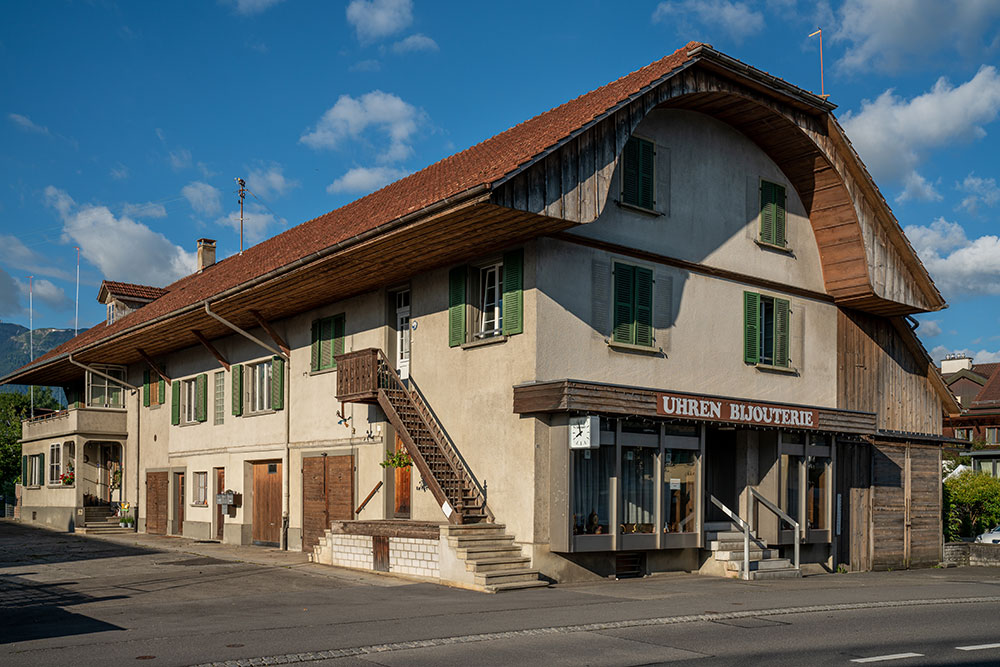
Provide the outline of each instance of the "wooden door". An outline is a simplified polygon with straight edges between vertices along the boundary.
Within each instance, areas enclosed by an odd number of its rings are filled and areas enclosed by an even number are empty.
[[[908,493],[908,476],[907,447],[879,443],[872,447],[872,537],[872,568],[878,570],[906,568],[909,564],[909,529],[907,517]]]
[[[373,558],[373,571],[389,572],[390,566],[389,536],[372,536]]]
[[[221,504],[216,503],[216,539],[222,541],[224,537],[224,516]],[[225,489],[225,473],[224,468],[215,468],[216,478],[215,490],[216,494],[222,493]]]
[[[908,447],[907,514],[909,549],[909,567],[928,567],[936,565],[943,559],[943,539],[941,509],[942,505],[941,492],[941,450],[936,447],[925,447],[913,445]]]
[[[252,540],[254,545],[271,546],[280,546],[281,534],[282,488],[282,465],[280,461],[253,463],[253,499]]]
[[[303,459],[303,524],[302,551],[310,552],[330,526],[332,520],[353,520],[353,472],[354,464],[353,455],[307,457]]]
[[[168,472],[148,472],[146,482],[146,533],[151,534],[165,535],[167,522],[168,492]]]
[[[176,518],[176,535],[183,535],[183,530],[185,503],[185,476],[182,472],[175,475],[176,505],[176,510],[175,514]]]
[[[833,536],[835,543],[836,565],[845,565],[850,571],[866,571],[871,569],[871,473],[872,465],[870,447],[867,443],[839,441],[836,446],[836,457]]]
[[[394,518],[410,518],[411,498],[411,473],[412,467],[394,468]],[[398,433],[395,437],[395,452],[405,451],[405,447]]]

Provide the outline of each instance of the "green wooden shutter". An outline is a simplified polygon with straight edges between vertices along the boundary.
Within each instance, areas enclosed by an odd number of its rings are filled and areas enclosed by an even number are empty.
[[[335,369],[337,366],[335,356],[343,354],[345,351],[346,325],[346,314],[341,314],[331,318],[332,342],[331,346],[332,348],[331,363],[330,367]]]
[[[232,414],[235,416],[241,416],[243,411],[243,366],[240,364],[235,364],[231,366],[232,408]]]
[[[622,201],[630,204],[639,205],[639,183],[640,179],[639,168],[639,149],[638,140],[632,136],[627,142],[624,149],[622,159]]]
[[[320,340],[321,320],[315,320],[312,322],[311,343],[311,370],[316,371],[320,370]]]
[[[143,375],[143,403],[144,407],[150,407],[150,374],[149,370],[144,370]]]
[[[21,483],[24,487],[28,485],[28,456],[24,455],[22,458],[22,466]]]
[[[637,266],[634,271],[635,286],[634,291],[635,334],[634,343],[638,345],[653,346],[652,308],[653,290],[653,274],[651,270]]]
[[[161,377],[158,382],[158,404],[162,404],[166,402],[165,393],[166,381]],[[166,373],[166,371],[163,372]]]
[[[784,367],[789,366],[789,315],[790,309],[788,300],[775,298],[774,301],[774,329],[775,333],[774,340],[774,365]]]
[[[759,294],[751,292],[744,292],[744,326],[745,330],[744,341],[744,354],[746,363],[755,364],[759,362],[760,345],[759,306],[760,298]]]
[[[207,419],[207,374],[199,374],[196,378],[196,395],[195,418],[197,422],[205,422]]]
[[[466,284],[467,270],[465,266],[453,268],[449,273],[449,347],[461,346],[465,342],[466,334]]]
[[[39,481],[39,485],[44,485],[48,476],[47,471],[45,464],[45,454],[43,453],[39,455],[39,462],[40,460],[39,469],[40,477]]]
[[[277,356],[272,359],[271,374],[271,406],[273,410],[282,410],[284,402],[284,376],[285,362],[283,358]]]
[[[172,384],[171,425],[179,425],[180,421],[181,407],[181,381],[175,380]]]
[[[760,239],[762,243],[775,244],[774,231],[774,185],[767,181],[761,181],[760,188]]]
[[[614,308],[613,341],[623,343],[634,343],[634,300],[633,291],[635,270],[633,266],[622,264],[614,264]]]
[[[319,365],[319,369],[326,369],[333,368],[334,363],[333,360],[334,352],[333,348],[334,336],[334,318],[326,318],[320,321],[320,342]]]
[[[521,334],[523,329],[523,249],[517,249],[504,254],[503,259],[503,274],[502,333],[506,335]]]
[[[786,191],[784,186],[772,184],[774,217],[774,244],[781,246],[786,246],[785,230],[786,228]]]
[[[639,177],[639,192],[638,205],[651,210],[655,207],[654,173],[655,153],[655,147],[653,143],[645,140],[639,140],[639,163],[638,167]]]

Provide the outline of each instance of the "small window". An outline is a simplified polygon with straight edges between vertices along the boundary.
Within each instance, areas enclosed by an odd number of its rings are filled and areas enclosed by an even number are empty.
[[[197,505],[207,505],[207,495],[208,477],[207,472],[194,472],[194,486],[193,490],[194,494],[193,503]]]
[[[125,368],[120,366],[108,366],[94,365],[94,370],[100,371],[102,375],[87,371],[87,407],[98,408],[123,408],[123,386],[120,381],[125,381]]]
[[[651,347],[654,343],[652,321],[652,307],[653,273],[650,269],[616,262],[613,270],[614,324],[612,338],[613,342]]]
[[[499,335],[502,331],[503,311],[502,287],[503,283],[503,263],[494,263],[478,269],[479,298],[478,303],[479,312],[478,327],[475,335],[477,339]]]
[[[278,467],[276,463],[270,463],[267,470],[268,474],[276,474],[277,472]]]
[[[757,364],[778,367],[789,367],[789,327],[790,305],[788,300],[763,295],[751,292],[744,292],[744,354],[746,363]]]
[[[44,454],[25,456],[23,460],[22,478],[22,482],[25,486],[34,487],[42,486],[44,482]]]
[[[654,190],[655,178],[655,148],[652,142],[633,136],[628,141],[623,152],[621,173],[622,177],[621,199],[623,203],[650,210],[654,209],[656,203]]]
[[[271,359],[257,364],[248,365],[247,400],[248,411],[252,413],[272,410],[271,371]]]
[[[196,423],[197,389],[197,384],[195,379],[183,380],[182,387],[182,422],[186,424]]]
[[[214,392],[213,397],[214,425],[224,424],[225,404],[225,371],[219,371],[214,374]]]
[[[499,260],[495,258],[479,264],[455,267],[449,273],[448,301],[449,329],[449,346],[453,347],[501,336],[515,335],[523,332],[523,249],[505,252]]]
[[[996,427],[985,427],[985,439],[987,443],[992,444],[1000,444],[1000,428]]]
[[[50,446],[49,457],[49,478],[48,480],[50,484],[61,484],[61,476],[62,472],[61,461],[61,444],[57,443]]]
[[[784,186],[763,180],[760,185],[760,243],[782,247],[786,247],[786,191]]]
[[[955,438],[963,440],[972,441],[973,439],[973,429],[969,428],[955,428]]]
[[[154,371],[145,370],[143,374],[143,404],[147,407],[161,405],[167,401],[166,390],[166,381]]]

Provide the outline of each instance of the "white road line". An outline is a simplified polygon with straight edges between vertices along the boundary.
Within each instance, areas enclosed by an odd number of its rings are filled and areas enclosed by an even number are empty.
[[[1000,648],[1000,643],[993,643],[991,644],[987,644],[964,646],[954,647],[958,650],[965,651],[970,651],[991,649],[995,649]]]
[[[869,663],[894,660],[917,657],[924,657],[924,654],[914,653],[905,653],[876,656],[851,660],[851,662],[858,663]]]

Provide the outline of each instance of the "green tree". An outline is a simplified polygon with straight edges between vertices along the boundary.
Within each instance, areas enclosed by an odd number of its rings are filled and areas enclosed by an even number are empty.
[[[1000,480],[982,472],[965,471],[944,483],[943,501],[944,505],[945,537],[949,541],[964,537],[972,537],[1000,524]]]
[[[20,441],[22,433],[21,421],[31,416],[31,399],[28,394],[16,392],[0,392],[0,494],[13,496],[12,486],[19,481],[21,470],[21,448]],[[54,397],[49,387],[34,387],[35,408],[58,409],[62,406]]]

